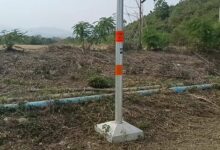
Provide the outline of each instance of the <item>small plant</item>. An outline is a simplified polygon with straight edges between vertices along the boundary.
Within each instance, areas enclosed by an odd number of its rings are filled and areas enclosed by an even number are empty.
[[[114,80],[111,78],[103,76],[95,76],[89,79],[89,86],[93,87],[94,88],[110,88],[114,86]]]
[[[16,44],[20,44],[19,43],[23,42],[25,35],[25,33],[23,33],[17,29],[16,29],[12,31],[3,30],[1,33],[2,35],[1,40],[1,44],[3,44],[4,48],[9,51],[12,50],[16,50],[12,47]]]

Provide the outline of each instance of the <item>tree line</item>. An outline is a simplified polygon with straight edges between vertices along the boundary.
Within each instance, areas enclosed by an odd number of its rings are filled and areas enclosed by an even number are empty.
[[[15,29],[10,31],[6,30],[1,31],[0,36],[0,44],[7,50],[15,50],[13,46],[16,44],[20,44],[35,45],[46,45],[55,43],[59,41],[61,39],[57,38],[46,38],[39,35],[33,36],[28,36],[27,37],[26,32],[23,32],[18,29]]]
[[[220,33],[219,10],[219,0],[182,0],[175,6],[169,6],[166,0],[154,0],[155,4],[154,10],[152,11],[148,15],[143,17],[144,19],[143,36],[139,37],[139,21],[132,22],[125,27],[125,48],[130,49],[139,49],[138,43],[142,43],[147,49],[162,50],[169,46],[183,46],[197,50],[208,52],[214,50],[220,51]],[[73,43],[81,44],[82,48],[89,48],[91,45],[103,43],[108,44],[113,44],[114,42],[115,21],[113,17],[101,17],[98,21],[91,23],[82,21],[76,24],[72,27],[73,33],[73,37],[66,38],[66,41]],[[10,32],[8,31],[3,31],[0,35],[0,44],[2,44],[8,49],[12,49],[14,44],[50,44],[59,41],[59,39],[53,38],[46,38],[39,36],[28,36],[24,33],[16,29]],[[88,45],[88,47],[84,46]]]
[[[102,17],[97,21],[91,24],[92,23],[82,21],[78,23],[72,27],[73,31],[74,40],[79,41],[82,45],[83,48],[85,48],[85,43],[88,43],[91,47],[91,45],[96,44],[104,43],[108,41],[114,41],[113,38],[114,33],[115,29],[115,20],[112,18],[114,17]]]
[[[115,42],[114,41],[115,22],[113,18],[114,17],[102,17],[97,21],[93,23],[86,22],[82,21],[76,24],[72,27],[73,33],[73,38],[69,37],[64,40],[66,41],[76,43],[76,42],[82,44],[82,48],[85,49],[85,44],[89,44],[89,46],[95,44]],[[55,38],[46,38],[39,35],[35,36],[27,36],[26,33],[21,31],[17,29],[15,29],[11,31],[3,30],[0,35],[0,44],[4,46],[6,50],[13,50],[13,46],[16,44],[21,44],[40,45],[44,45],[56,43],[56,42],[61,41],[61,39]]]

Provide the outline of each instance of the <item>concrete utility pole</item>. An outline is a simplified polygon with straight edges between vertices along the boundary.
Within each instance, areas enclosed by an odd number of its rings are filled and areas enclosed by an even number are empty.
[[[117,15],[116,40],[115,38],[116,44],[116,57],[115,76],[115,80],[116,84],[115,91],[115,121],[108,122],[96,125],[95,128],[96,131],[106,137],[109,142],[114,143],[119,143],[129,141],[136,140],[143,137],[144,136],[143,131],[124,121],[123,120],[122,111],[122,107],[123,87],[122,83],[123,69],[123,47],[124,41],[123,20],[123,16],[124,0],[117,0]]]

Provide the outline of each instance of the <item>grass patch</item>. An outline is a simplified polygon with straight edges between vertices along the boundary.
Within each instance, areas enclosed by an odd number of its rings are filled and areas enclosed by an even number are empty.
[[[94,76],[90,78],[88,82],[89,86],[93,87],[94,88],[110,88],[114,87],[114,80],[111,78],[104,76]]]

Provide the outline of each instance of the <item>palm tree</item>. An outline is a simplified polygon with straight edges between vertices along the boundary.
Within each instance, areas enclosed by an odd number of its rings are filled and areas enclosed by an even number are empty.
[[[106,41],[108,36],[114,33],[115,27],[115,22],[113,18],[114,17],[104,17],[100,18],[98,22],[94,22],[98,24],[96,24],[94,29],[96,31],[94,31],[98,36],[99,40],[102,40]]]
[[[82,44],[83,50],[85,47],[85,41],[90,37],[92,33],[93,27],[90,23],[86,22],[80,22],[74,26],[73,27],[73,33],[76,38],[79,39]]]

